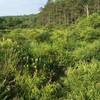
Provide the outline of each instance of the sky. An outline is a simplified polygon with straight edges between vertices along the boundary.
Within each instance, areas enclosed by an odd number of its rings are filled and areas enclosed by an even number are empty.
[[[35,14],[39,12],[40,7],[42,7],[46,4],[47,0],[0,0],[0,16],[5,16],[20,15],[24,15]]]

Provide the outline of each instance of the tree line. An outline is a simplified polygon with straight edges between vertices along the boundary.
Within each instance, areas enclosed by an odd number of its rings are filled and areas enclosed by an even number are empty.
[[[68,25],[72,23],[75,23],[76,20],[82,16],[87,16],[87,17],[91,14],[95,12],[99,12],[100,10],[100,0],[48,0],[48,1],[44,8],[42,8],[40,13],[37,16],[37,24],[44,25]]]
[[[6,29],[20,28],[32,28],[34,25],[34,19],[35,15],[25,15],[23,16],[12,16],[0,17],[0,28],[1,30]]]

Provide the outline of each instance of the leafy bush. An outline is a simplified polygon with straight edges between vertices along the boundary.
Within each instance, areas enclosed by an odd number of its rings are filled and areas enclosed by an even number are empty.
[[[11,100],[13,99],[20,100],[69,100],[73,99],[78,100],[90,100],[94,99],[99,100],[100,98],[99,93],[100,95],[100,76],[100,62],[100,36],[99,21],[100,17],[98,14],[94,14],[87,18],[81,19],[79,22],[72,26],[65,28],[66,27],[54,28],[46,28],[22,29],[5,30],[1,31],[0,36],[0,91],[0,100]]]
[[[66,95],[66,99],[85,100],[83,99],[90,100],[94,99],[99,100],[100,98],[100,75],[99,77],[100,71],[100,63],[98,61],[92,60],[92,62],[88,64],[89,63],[83,62],[78,63],[80,64],[76,64],[75,68],[69,68],[66,74],[67,76],[68,77],[64,79],[64,82],[65,86],[70,88],[70,90]]]

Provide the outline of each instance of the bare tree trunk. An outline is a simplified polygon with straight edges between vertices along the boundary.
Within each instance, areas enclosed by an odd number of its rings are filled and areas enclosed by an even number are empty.
[[[100,0],[98,0],[98,6],[97,10],[99,13],[100,9]]]
[[[89,16],[89,7],[87,3],[86,8],[86,14],[88,18]]]

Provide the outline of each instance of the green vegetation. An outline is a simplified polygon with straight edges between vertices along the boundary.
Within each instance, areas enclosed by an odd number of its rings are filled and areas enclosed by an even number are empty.
[[[31,28],[35,25],[33,24],[35,17],[35,15],[31,15],[27,16],[10,16],[4,17],[0,17],[0,30],[9,29],[22,28]]]
[[[44,8],[42,8],[40,13],[36,15],[22,16],[0,17],[0,100],[100,100],[100,0],[48,0],[48,1]]]
[[[45,26],[52,25],[50,26],[54,25],[52,26],[59,25],[65,25],[67,26],[72,23],[75,23],[77,19],[78,19],[82,16],[87,16],[87,17],[91,14],[95,12],[99,12],[100,10],[100,0],[48,0],[48,1],[44,8],[42,8],[40,13],[39,13],[35,19],[39,19],[37,20],[36,21],[36,25]]]
[[[13,100],[11,99],[20,100],[100,100],[100,15],[96,13],[88,17],[90,18],[84,18],[77,22],[76,24],[66,28],[59,27],[51,28],[43,28],[45,27],[40,28],[28,29],[15,29],[0,33],[1,37],[0,38],[0,100]]]

